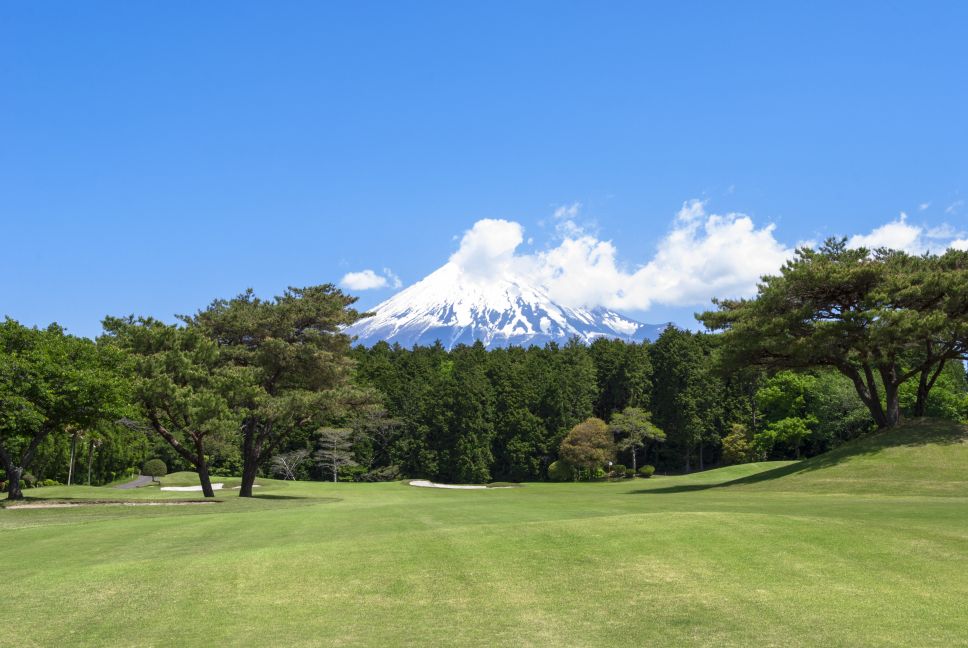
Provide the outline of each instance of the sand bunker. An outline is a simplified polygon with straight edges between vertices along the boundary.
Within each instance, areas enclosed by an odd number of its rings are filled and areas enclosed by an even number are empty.
[[[409,482],[409,486],[448,489],[469,489],[478,490],[482,489],[487,490],[491,490],[499,488],[511,488],[508,486],[491,486],[491,487],[483,485],[456,485],[435,483],[428,480],[413,480]]]
[[[163,491],[197,492],[203,491],[201,485],[197,485],[193,486],[177,486],[161,487],[160,490]],[[212,483],[212,490],[219,490],[223,489],[224,485],[223,483]],[[240,485],[226,489],[229,490],[240,490]],[[255,483],[252,488],[258,488],[261,486]]]
[[[160,491],[170,491],[185,492],[202,491],[202,485],[196,485],[194,486],[176,486],[160,487]],[[214,483],[211,485],[213,490],[219,490],[223,488],[224,483]]]

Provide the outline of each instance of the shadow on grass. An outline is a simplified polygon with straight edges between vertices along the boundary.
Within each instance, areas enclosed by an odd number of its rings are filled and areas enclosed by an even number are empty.
[[[918,447],[928,445],[946,445],[959,444],[968,441],[968,428],[955,422],[935,419],[920,418],[907,420],[900,428],[877,431],[854,440],[826,453],[788,465],[775,468],[758,473],[725,481],[699,484],[685,484],[649,489],[631,490],[629,494],[667,494],[699,491],[731,486],[754,484],[800,473],[806,473],[835,466],[843,461],[859,457],[874,455],[888,448],[897,447]]]

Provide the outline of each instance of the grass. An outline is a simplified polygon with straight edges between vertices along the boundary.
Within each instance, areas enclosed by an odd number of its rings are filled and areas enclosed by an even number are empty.
[[[21,646],[318,645],[440,646],[791,645],[834,646],[966,645],[968,634],[968,430],[941,422],[914,422],[895,432],[872,436],[824,456],[801,462],[773,462],[730,467],[693,475],[606,483],[528,484],[523,488],[456,491],[412,488],[400,483],[346,484],[263,481],[256,498],[244,500],[225,492],[217,506],[141,507],[114,506],[0,511],[0,552],[6,583],[15,585],[0,613],[0,644]],[[197,499],[199,494],[75,487],[28,490],[31,497],[65,500],[74,498]]]

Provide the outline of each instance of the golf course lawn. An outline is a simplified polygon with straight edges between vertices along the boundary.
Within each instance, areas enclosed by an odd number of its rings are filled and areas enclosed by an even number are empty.
[[[173,506],[96,505],[70,508],[0,510],[0,558],[7,590],[0,611],[0,646],[319,646],[597,646],[682,645],[947,646],[968,644],[968,431],[944,422],[915,421],[896,431],[877,434],[812,460],[741,465],[690,475],[604,483],[530,484],[511,489],[441,490],[396,483],[363,484],[262,481],[255,498],[244,500],[231,491],[220,491],[217,504]],[[75,500],[190,501],[199,493],[163,492],[151,486],[130,491],[107,488],[53,487],[26,491],[31,503]]]

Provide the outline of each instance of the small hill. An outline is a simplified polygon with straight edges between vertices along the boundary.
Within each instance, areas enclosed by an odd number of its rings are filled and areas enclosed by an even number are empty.
[[[905,422],[895,429],[877,432],[853,441],[820,456],[784,465],[728,482],[729,485],[745,485],[773,490],[862,494],[968,496],[968,426],[949,421],[934,419],[913,419]]]

